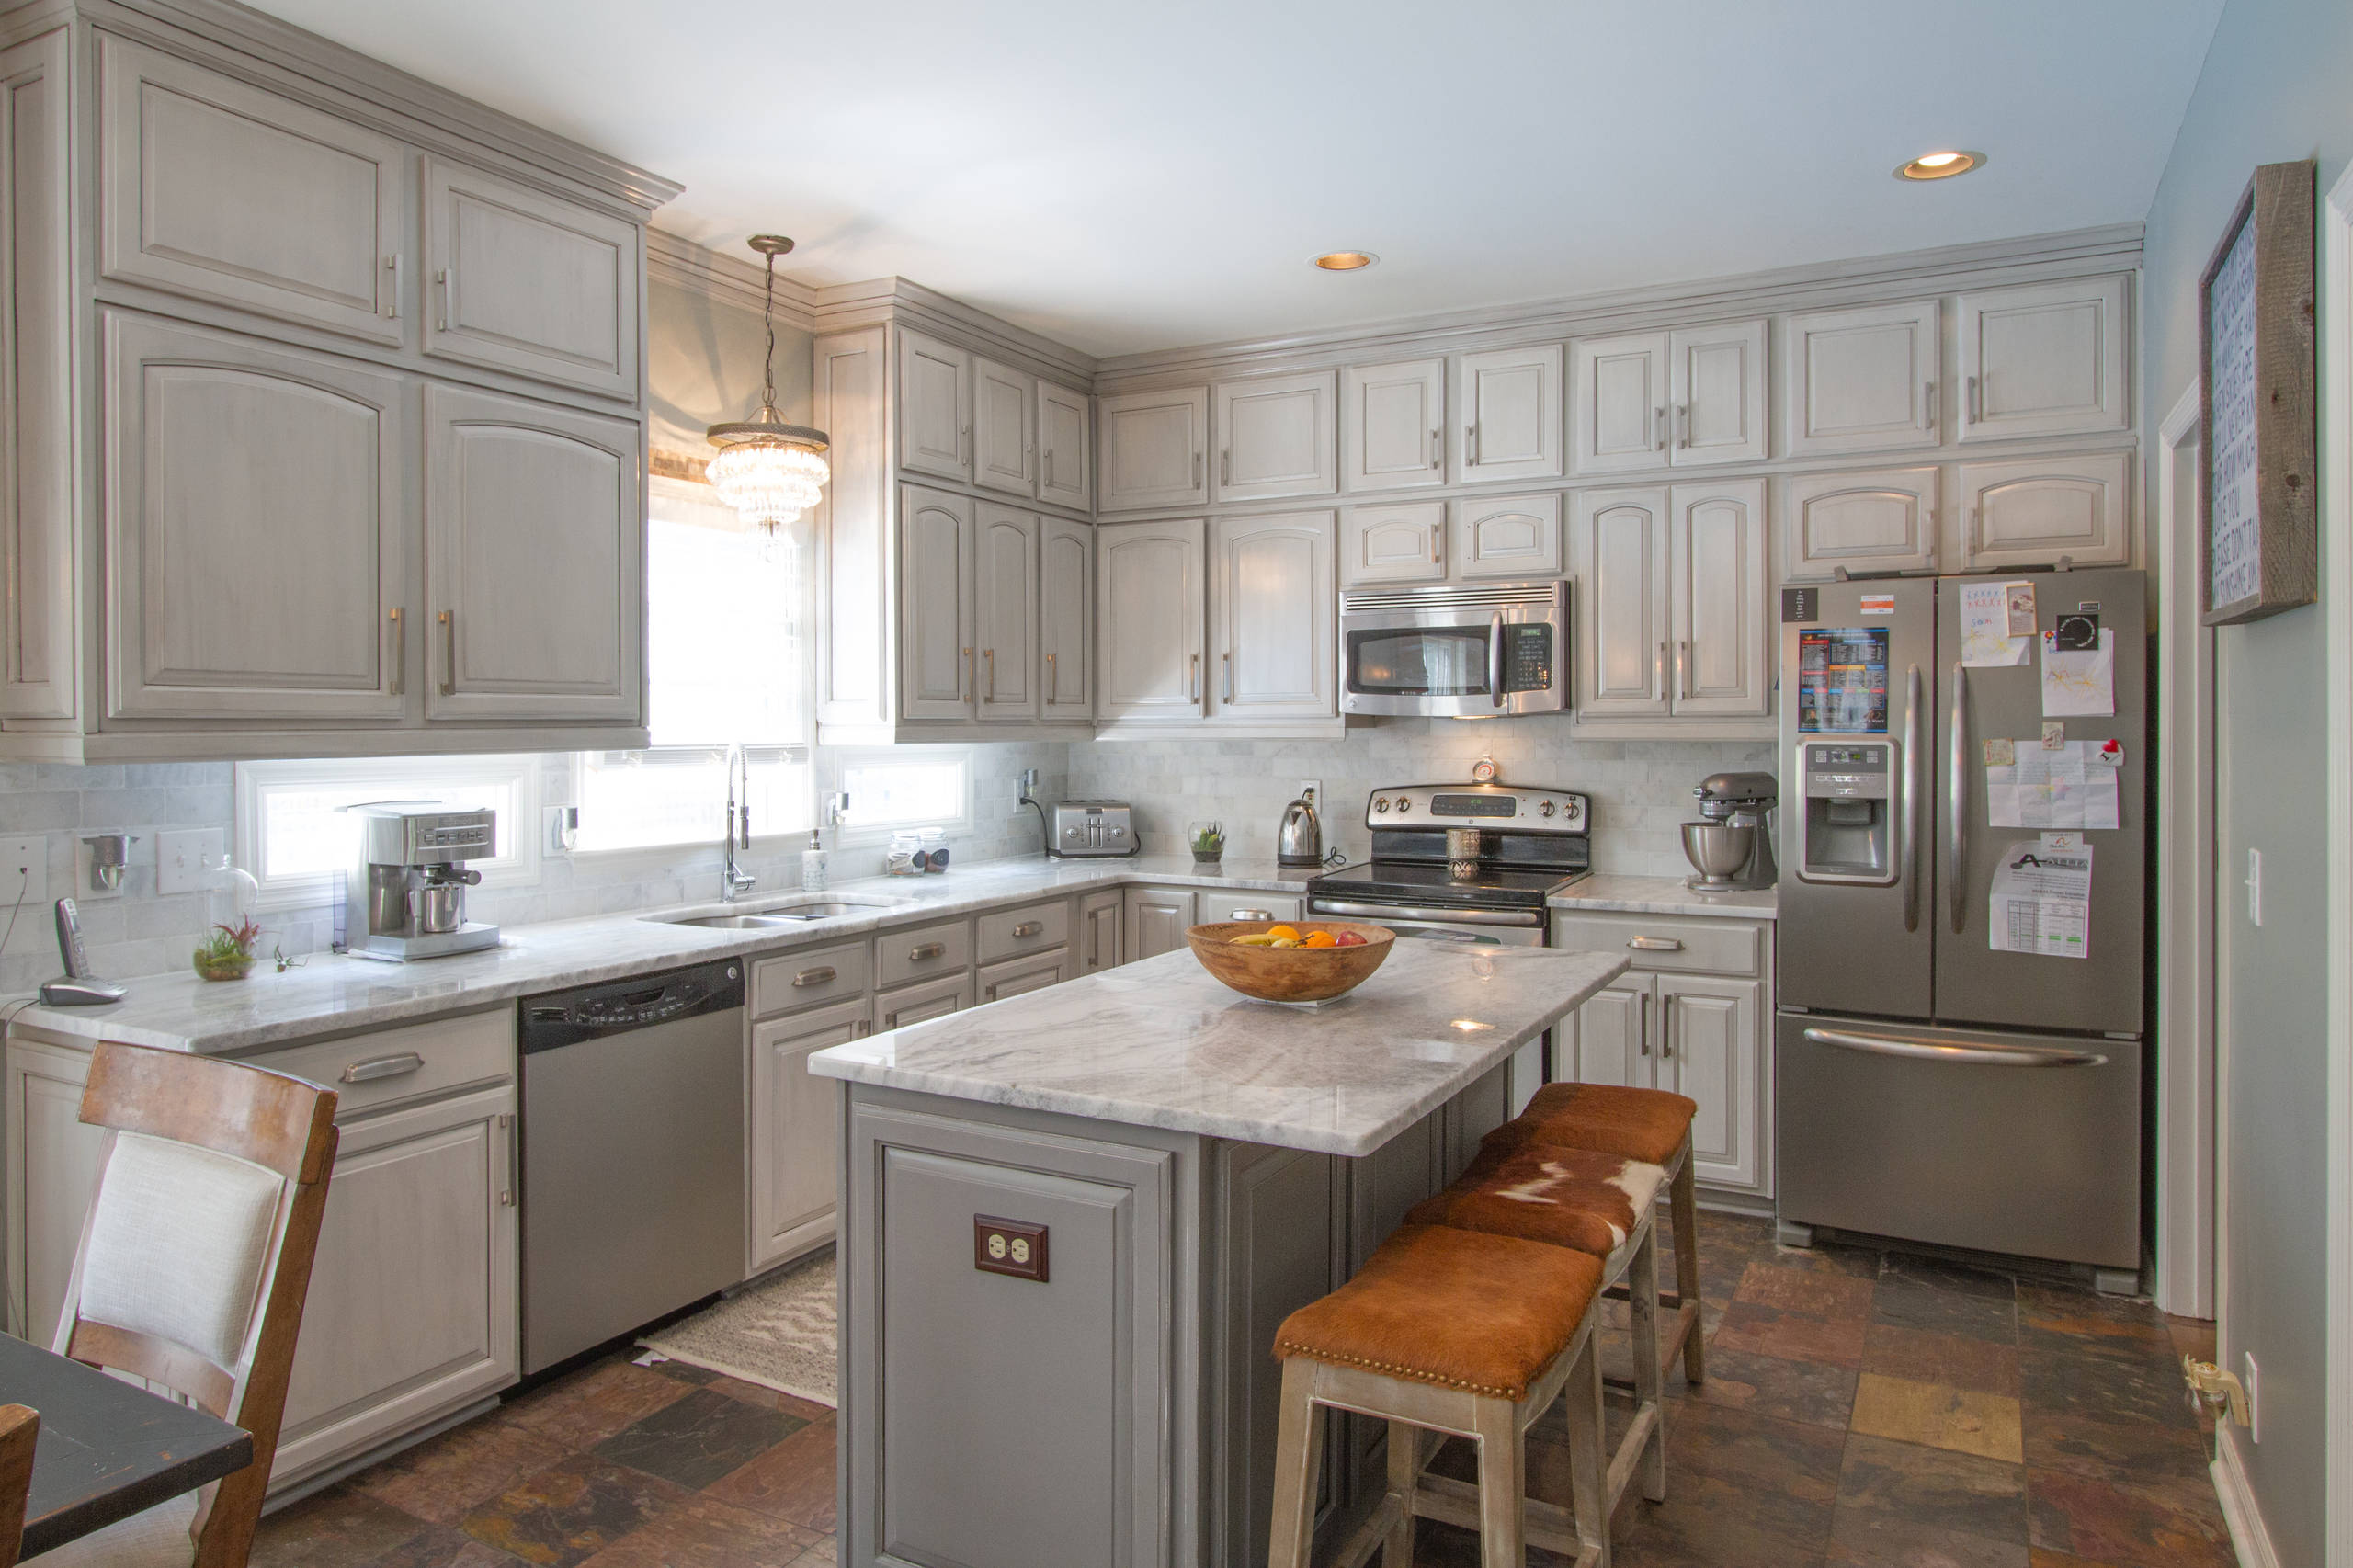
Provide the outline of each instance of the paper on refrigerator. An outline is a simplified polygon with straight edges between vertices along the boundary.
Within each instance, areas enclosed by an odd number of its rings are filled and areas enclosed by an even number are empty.
[[[2042,714],[2048,718],[2114,716],[2115,710],[2114,684],[2114,629],[2100,628],[2097,649],[2061,649],[2056,646],[2058,633],[2050,631],[2041,634]]]
[[[2009,764],[1985,767],[1988,825],[1995,828],[2115,829],[2120,825],[2120,769],[2103,763],[2096,754],[2102,743],[2071,741],[2053,750],[2035,741],[2012,741]]]
[[[2012,592],[2023,585],[2003,583],[1970,583],[1961,585],[1960,601],[1962,630],[1962,665],[1972,667],[2016,666],[2027,664],[2032,641],[2031,636],[2012,634],[2010,611]],[[2024,585],[2030,597],[2031,585]]]
[[[2013,844],[2005,849],[1994,878],[1990,896],[1988,939],[1991,950],[2081,959],[2087,956],[2088,913],[2093,858],[2092,846],[2075,833],[2044,833],[2037,840]]]

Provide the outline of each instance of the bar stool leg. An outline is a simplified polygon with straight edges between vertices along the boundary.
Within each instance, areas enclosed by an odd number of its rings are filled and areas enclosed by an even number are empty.
[[[1313,1398],[1318,1365],[1305,1357],[1292,1357],[1284,1362],[1275,1464],[1275,1475],[1268,1568],[1309,1568],[1324,1422]]]
[[[1610,1568],[1608,1458],[1604,1451],[1604,1409],[1597,1333],[1587,1333],[1561,1396],[1569,1437],[1571,1496],[1575,1529],[1581,1547],[1580,1561],[1595,1553],[1595,1568]]]
[[[1409,1423],[1393,1419],[1388,1422],[1387,1454],[1388,1490],[1400,1503],[1400,1515],[1384,1540],[1382,1568],[1412,1568],[1414,1549],[1418,1484],[1423,1469],[1421,1428]]]
[[[1704,1309],[1699,1305],[1701,1293],[1697,1246],[1695,1177],[1689,1141],[1687,1135],[1679,1165],[1670,1185],[1678,1311],[1688,1309],[1692,1316],[1688,1327],[1679,1334],[1683,1371],[1688,1384],[1704,1382]]]
[[[1525,1445],[1517,1403],[1511,1400],[1482,1396],[1475,1403],[1473,1421],[1479,1453],[1481,1568],[1525,1568],[1523,1500],[1525,1484]]]
[[[1660,1306],[1656,1265],[1657,1231],[1654,1223],[1645,1228],[1628,1269],[1637,1415],[1646,1410],[1653,1414],[1653,1425],[1641,1462],[1643,1494],[1653,1503],[1665,1500],[1666,1487],[1662,1368],[1658,1349],[1658,1321]]]

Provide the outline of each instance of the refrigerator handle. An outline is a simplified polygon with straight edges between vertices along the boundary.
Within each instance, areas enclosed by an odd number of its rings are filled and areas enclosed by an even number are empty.
[[[1866,1053],[1947,1063],[2026,1068],[2095,1067],[2106,1065],[2109,1058],[2096,1051],[2075,1049],[2002,1044],[1991,1041],[1955,1042],[1905,1036],[1870,1034],[1813,1026],[1802,1031],[1807,1042]]]
[[[1949,842],[1950,925],[1955,935],[1963,931],[1966,921],[1966,881],[1964,859],[1969,812],[1966,721],[1966,666],[1957,662],[1953,669],[1953,685],[1950,720]]]
[[[1902,839],[1901,853],[1905,931],[1915,932],[1919,929],[1920,903],[1920,847],[1919,812],[1924,785],[1920,731],[1923,699],[1921,672],[1917,664],[1908,666],[1904,744],[1904,752],[1901,826]]]

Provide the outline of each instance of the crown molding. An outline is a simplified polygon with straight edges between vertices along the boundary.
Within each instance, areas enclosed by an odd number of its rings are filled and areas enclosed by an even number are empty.
[[[1037,374],[1091,387],[1097,362],[1090,356],[1019,327],[937,290],[902,278],[892,277],[823,287],[817,290],[816,330],[832,333],[890,321],[939,333]]]
[[[647,231],[647,267],[649,279],[696,291],[722,303],[757,313],[764,308],[765,267],[707,247],[654,226]],[[817,290],[799,279],[780,273],[776,278],[777,318],[805,332],[815,332]]]
[[[1311,368],[1363,360],[1369,356],[1446,353],[1697,319],[1702,315],[1755,314],[1904,297],[1961,285],[1978,287],[2139,267],[2143,225],[2127,224],[1793,267],[1757,273],[1391,319],[1316,332],[1177,347],[1105,358],[1095,365],[1098,394],[1203,376]]]

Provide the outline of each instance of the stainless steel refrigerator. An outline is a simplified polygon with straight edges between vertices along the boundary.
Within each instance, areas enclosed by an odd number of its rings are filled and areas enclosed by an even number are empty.
[[[1818,1225],[2128,1272],[2139,1268],[2147,750],[2145,582],[2138,571],[2082,571],[1834,583],[1784,589],[1782,611],[1777,1073],[1778,1210],[1784,1227]],[[2046,717],[2046,708],[2097,708],[2101,648],[2107,649],[2113,713]],[[2029,607],[2004,585],[2030,583],[2034,635],[2018,644]],[[1966,653],[2022,663],[1965,662],[1964,608],[1980,639]],[[2103,821],[2112,781],[2116,826],[2064,826]],[[1994,597],[2017,619],[1986,619]],[[2060,748],[2047,745],[2046,724],[2063,725]],[[2089,887],[2077,878],[2087,847]]]

